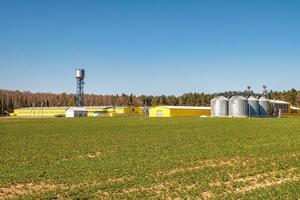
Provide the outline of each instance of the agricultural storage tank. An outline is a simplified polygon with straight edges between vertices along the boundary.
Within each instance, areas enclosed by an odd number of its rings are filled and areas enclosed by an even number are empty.
[[[264,97],[260,97],[259,100],[259,109],[260,117],[270,117],[271,111],[271,105],[269,100]]]
[[[259,103],[258,99],[252,96],[250,96],[246,99],[248,100],[249,108],[249,117],[259,117]]]
[[[223,96],[219,96],[211,100],[211,116],[214,117],[224,117],[228,116],[228,110],[229,104],[228,99]]]
[[[249,115],[249,107],[248,100],[245,98],[241,96],[233,96],[229,101],[229,116],[232,117],[248,117]]]
[[[233,110],[233,106],[231,105],[233,100],[238,96],[230,96],[229,98],[228,96],[229,102],[229,106],[228,110],[229,108],[229,114],[228,112],[229,117],[232,117]]]

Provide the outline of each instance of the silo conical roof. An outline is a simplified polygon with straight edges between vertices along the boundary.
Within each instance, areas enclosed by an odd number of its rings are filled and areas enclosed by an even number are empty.
[[[270,101],[267,99],[263,96],[262,96],[258,99],[261,101]]]
[[[223,96],[219,96],[213,99],[217,100],[229,100],[225,97]]]
[[[243,100],[247,100],[245,97],[241,96],[235,96],[231,99],[238,99]]]
[[[252,96],[249,96],[247,99],[250,101],[257,100],[258,100],[258,99]]]

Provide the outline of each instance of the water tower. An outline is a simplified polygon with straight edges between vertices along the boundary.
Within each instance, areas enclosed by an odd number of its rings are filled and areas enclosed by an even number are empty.
[[[76,106],[78,107],[82,107],[83,105],[83,94],[84,94],[83,90],[85,74],[85,70],[83,69],[77,69],[75,70],[76,82],[76,93],[77,91],[76,98]]]

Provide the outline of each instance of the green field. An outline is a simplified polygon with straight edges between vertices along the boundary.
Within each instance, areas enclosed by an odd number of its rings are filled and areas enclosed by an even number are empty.
[[[29,199],[145,199],[247,199],[300,199],[300,119],[238,119],[182,118],[121,118],[27,119],[0,119],[0,199],[10,198]]]

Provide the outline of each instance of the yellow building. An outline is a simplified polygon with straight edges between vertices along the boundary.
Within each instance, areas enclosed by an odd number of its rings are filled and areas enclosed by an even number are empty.
[[[65,111],[69,108],[67,107],[29,107],[27,108],[23,108],[15,109],[11,116],[22,117],[30,117],[34,118],[39,117],[60,117],[65,116]]]
[[[167,117],[186,116],[206,116],[206,117],[210,116],[211,108],[212,107],[207,107],[189,106],[155,106],[157,107],[150,108],[149,111],[149,117]]]
[[[84,107],[87,111],[87,116],[91,117],[104,116],[120,116],[139,115],[143,115],[144,111],[142,107],[123,107],[101,106],[86,106],[88,107]],[[70,107],[26,107],[28,108],[23,108],[15,109],[13,113],[10,113],[10,116],[35,118],[40,117],[61,117],[65,116],[66,112],[66,110]]]
[[[88,112],[87,111],[87,116],[91,117],[104,116],[109,116],[109,112],[108,110],[113,107],[111,106],[87,106],[89,107],[84,107],[86,108]]]
[[[142,107],[137,107],[130,106],[126,107],[112,107],[106,110],[109,112],[109,116],[126,116],[133,115],[131,116],[138,115],[143,115],[143,111],[144,112]]]

